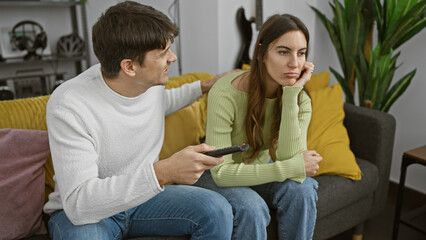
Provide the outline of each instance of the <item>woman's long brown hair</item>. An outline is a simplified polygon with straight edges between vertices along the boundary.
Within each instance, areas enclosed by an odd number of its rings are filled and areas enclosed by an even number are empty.
[[[301,20],[294,16],[288,14],[276,15],[272,16],[262,25],[255,46],[249,77],[249,87],[248,93],[249,97],[247,113],[245,121],[245,132],[251,149],[251,153],[245,161],[252,162],[258,155],[264,145],[263,136],[263,127],[265,120],[265,112],[266,88],[265,79],[266,71],[263,61],[271,43],[287,32],[294,31],[302,31],[309,46],[309,33],[306,27]],[[274,110],[274,116],[276,116],[272,124],[271,133],[271,145],[269,149],[270,156],[275,160],[281,118],[282,98],[282,88],[278,88],[276,96],[277,100]],[[309,49],[307,45],[306,58]]]

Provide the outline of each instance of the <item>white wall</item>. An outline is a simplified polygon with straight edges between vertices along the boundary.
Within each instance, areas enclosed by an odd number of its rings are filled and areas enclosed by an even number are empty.
[[[180,15],[181,23],[182,57],[182,73],[195,72],[205,72],[216,73],[219,67],[219,55],[218,48],[219,50],[218,15],[218,6],[217,1],[199,0],[183,0],[179,3],[181,8]]]
[[[394,149],[393,154],[393,159],[390,179],[395,182],[399,182],[401,161],[402,156],[405,151],[418,147],[426,145],[426,53],[426,49],[425,45],[426,39],[426,31],[425,29],[412,39],[404,44],[400,49],[401,55],[397,64],[401,64],[394,77],[394,82],[400,79],[400,78],[414,69],[417,69],[415,76],[406,91],[394,104],[390,109],[390,113],[396,118],[397,124]],[[406,181],[406,185],[426,194],[426,167],[416,164],[414,164],[408,167]]]
[[[254,16],[255,0],[179,0],[180,13],[182,46],[181,61],[183,73],[202,71],[217,74],[233,69],[240,46],[240,38],[237,28],[235,15],[238,8],[243,6],[247,18]],[[395,81],[416,67],[417,72],[411,84],[407,90],[391,109],[390,113],[396,117],[397,125],[390,180],[399,182],[401,158],[404,151],[426,144],[426,80],[426,49],[423,45],[426,41],[426,31],[424,30],[401,48],[402,53],[398,63],[402,64],[395,74]],[[314,5],[331,18],[332,14],[328,1],[304,0],[269,0],[263,2],[263,14],[264,20],[273,13],[289,13],[297,16],[303,20],[310,31],[311,37],[310,45],[311,49],[309,59],[315,63],[316,72],[328,71],[330,66],[338,70],[340,68],[334,48],[331,43],[327,32],[308,5]],[[70,29],[66,12],[36,9],[46,14],[33,15],[33,11],[20,9],[18,15],[7,12],[0,8],[0,24],[11,26],[25,17],[38,21],[44,25],[51,39],[58,38],[55,34]],[[426,194],[426,169],[418,165],[412,165],[408,170],[406,185]],[[117,0],[88,0],[87,7],[89,30],[100,15],[106,8],[118,2]],[[139,0],[138,2],[151,5],[169,15],[168,9],[173,0]],[[170,70],[170,76],[178,75],[177,64],[173,64]],[[51,19],[60,19],[65,19],[63,25]],[[96,63],[97,59],[92,55],[92,63]],[[254,31],[253,43],[258,33]],[[331,83],[337,82],[332,75]],[[0,69],[0,76],[6,70]]]

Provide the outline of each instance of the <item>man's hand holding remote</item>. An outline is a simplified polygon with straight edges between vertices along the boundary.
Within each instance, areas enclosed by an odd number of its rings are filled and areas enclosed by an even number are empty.
[[[159,183],[162,185],[169,183],[174,183],[191,185],[195,183],[203,173],[204,171],[220,164],[224,161],[224,157],[213,157],[202,153],[215,151],[215,146],[210,146],[206,144],[199,144],[201,145],[189,146],[167,158],[158,162],[154,163],[154,169]]]

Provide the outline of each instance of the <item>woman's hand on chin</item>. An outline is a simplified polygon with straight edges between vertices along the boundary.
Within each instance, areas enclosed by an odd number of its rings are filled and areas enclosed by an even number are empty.
[[[303,68],[302,69],[302,73],[298,80],[292,85],[294,86],[298,86],[303,87],[310,79],[314,70],[314,64],[311,62],[306,62]]]

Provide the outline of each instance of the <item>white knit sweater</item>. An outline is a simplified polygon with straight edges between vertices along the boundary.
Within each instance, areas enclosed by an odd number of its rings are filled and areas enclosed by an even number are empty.
[[[78,76],[66,82],[57,88],[48,101],[46,118],[48,127],[49,141],[55,173],[55,191],[49,195],[49,200],[44,207],[45,213],[51,213],[63,209],[73,224],[79,225],[98,222],[102,219],[139,205],[143,203],[162,191],[163,187],[159,185],[153,167],[153,163],[157,162],[163,142],[164,132],[164,120],[165,116],[191,104],[202,95],[200,81],[184,85],[180,88],[165,90],[164,86],[158,86],[152,87],[142,94],[133,98],[124,97],[110,89],[103,79],[99,63]]]

